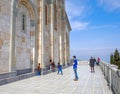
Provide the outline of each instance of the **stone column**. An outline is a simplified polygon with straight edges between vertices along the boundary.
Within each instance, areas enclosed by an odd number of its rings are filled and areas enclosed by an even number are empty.
[[[16,67],[15,56],[15,38],[16,24],[16,13],[17,15],[16,4],[17,0],[15,1],[16,0],[12,0],[11,7],[11,20],[10,33],[10,47],[9,60],[9,72],[16,71]]]
[[[41,24],[42,20],[41,22],[42,18],[42,6],[41,8],[42,5],[40,0],[38,0],[37,5],[37,20],[38,18],[37,22],[38,26],[37,37],[37,47],[38,53],[37,51],[38,56],[38,60],[37,64],[40,63],[42,63],[42,58],[41,60],[42,56],[42,32],[41,28],[42,30],[41,26],[42,22]],[[42,67],[42,64],[41,65]]]
[[[68,30],[67,39],[67,56],[68,54],[67,62],[71,63],[70,62],[70,45],[69,41],[70,37],[69,39],[70,35],[69,31]]]
[[[34,24],[35,24],[35,50],[33,49],[34,51],[33,51],[34,53],[33,53],[33,56],[36,56],[32,58],[34,59],[32,68],[33,70],[32,70],[34,73],[36,67],[37,67],[37,63],[38,63],[38,54],[37,53],[38,52],[38,48],[37,48],[38,46],[37,46],[37,38],[38,38],[38,26],[37,23],[38,23],[38,19],[37,18],[38,18],[38,11],[37,11],[37,8],[38,8],[38,0],[35,0],[34,3],[35,3],[35,13],[36,15],[35,15],[35,23]],[[35,52],[34,51],[35,51]]]
[[[32,49],[31,54],[31,62],[32,64],[31,63],[32,67],[31,65],[32,71],[33,72],[35,72],[35,69],[37,65],[37,31],[36,33],[37,29],[36,19],[33,21],[32,19],[31,24],[31,30],[30,34],[31,40],[31,51]]]
[[[60,23],[59,36],[59,43],[60,49],[59,47],[60,56],[59,54],[60,58],[60,63],[64,64],[63,63],[63,59],[62,56],[63,58],[62,53],[62,19],[61,14],[62,14],[60,9]]]
[[[41,62],[42,68],[45,68],[45,64],[44,59],[45,58],[44,53],[44,41],[45,43],[44,38],[44,28],[45,20],[45,16],[44,18],[45,12],[44,13],[45,9],[45,0],[41,0],[41,9],[42,7],[41,12],[41,17],[42,15],[41,20],[41,49],[42,47],[41,51],[42,55],[41,53]]]
[[[50,35],[51,39],[50,42],[51,50],[50,48],[51,52],[50,51],[51,55],[51,59],[54,60],[54,0],[51,0],[50,4],[51,10],[51,16],[50,19],[51,19],[50,23],[51,21],[50,26]]]
[[[62,18],[62,33],[61,31],[62,35],[62,57],[63,55],[62,59],[63,65],[66,65],[66,54],[65,56],[66,52],[66,37],[65,39],[66,35],[65,37],[66,33],[66,24],[64,14],[61,15],[63,15]]]
[[[65,60],[65,64],[66,66],[68,62],[67,61],[67,40],[66,36],[67,32],[66,34],[67,31],[65,29],[64,38],[64,56]]]

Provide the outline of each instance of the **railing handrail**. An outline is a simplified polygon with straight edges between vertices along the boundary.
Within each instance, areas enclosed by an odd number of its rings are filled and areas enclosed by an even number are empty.
[[[101,69],[105,77],[105,78],[108,82],[110,89],[116,94],[120,94],[120,88],[119,90],[120,84],[120,78],[119,73],[120,75],[120,70],[118,70],[118,66],[108,63],[104,61],[101,61],[100,64]]]

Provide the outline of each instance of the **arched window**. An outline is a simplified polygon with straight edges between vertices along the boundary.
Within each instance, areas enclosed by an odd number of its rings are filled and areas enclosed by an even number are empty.
[[[23,12],[22,17],[21,21],[22,19],[21,24],[22,25],[21,28],[24,33],[26,30],[26,16]]]
[[[25,30],[25,15],[23,13],[23,20],[22,18],[23,21],[22,26],[22,30]]]

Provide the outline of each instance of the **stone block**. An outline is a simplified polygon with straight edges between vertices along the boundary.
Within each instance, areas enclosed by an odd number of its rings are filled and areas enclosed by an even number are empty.
[[[17,47],[17,53],[20,53],[18,54],[22,53],[23,49],[24,48]]]
[[[11,77],[15,77],[16,76],[16,72],[12,72],[8,73],[0,74],[0,79],[3,79]]]
[[[17,70],[17,75],[25,74],[28,73],[29,73],[33,70],[30,68],[26,69]]]
[[[19,80],[25,79],[28,78],[35,76],[35,73],[31,72],[33,73],[28,73],[20,75],[19,76]]]
[[[53,69],[55,70],[43,70],[42,73],[44,75],[54,72],[58,71],[57,70],[57,68]]]
[[[19,77],[15,76],[16,77],[11,77],[6,79],[6,82],[9,83],[14,82],[19,80]]]
[[[4,40],[0,39],[0,48],[3,44],[3,41]]]
[[[0,13],[1,11],[1,5],[0,7]]]
[[[27,78],[27,75],[23,74],[24,75],[19,75],[19,80],[21,80]]]
[[[35,35],[34,31],[30,31],[30,36],[34,36]]]
[[[5,33],[5,40],[10,40],[10,36],[9,33]]]
[[[28,78],[35,76],[35,73],[31,72],[33,73],[29,73],[25,74],[27,75],[27,79]]]
[[[7,80],[5,79],[0,79],[0,85],[7,84]]]
[[[22,37],[22,42],[25,42],[25,37]]]
[[[35,73],[33,71],[32,73],[22,74],[23,75],[16,76],[12,74],[10,77],[6,78],[0,79],[0,85],[2,85],[13,82],[17,81],[28,78],[35,76]]]

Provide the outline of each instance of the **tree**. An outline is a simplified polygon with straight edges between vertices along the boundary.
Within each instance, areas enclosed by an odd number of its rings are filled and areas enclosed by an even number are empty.
[[[117,49],[116,49],[114,53],[114,61],[117,63],[119,60],[119,53]]]
[[[120,58],[118,50],[116,49],[113,55],[112,53],[110,56],[110,63],[113,64],[117,65],[119,70],[120,68]]]
[[[120,59],[117,63],[118,69],[120,69]]]
[[[110,64],[114,64],[114,55],[112,53],[110,56]]]

